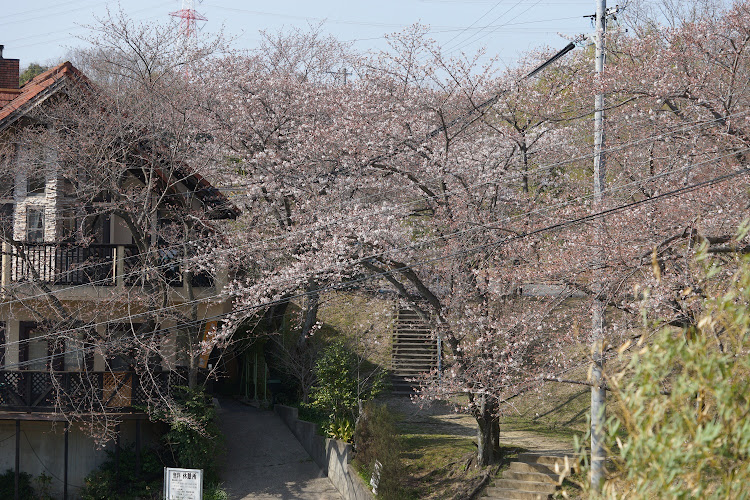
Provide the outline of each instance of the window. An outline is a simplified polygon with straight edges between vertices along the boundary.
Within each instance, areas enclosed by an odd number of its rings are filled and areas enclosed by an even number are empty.
[[[48,148],[36,140],[27,144],[22,144],[19,149],[19,165],[26,173],[26,179],[27,195],[44,195],[46,187],[46,173],[49,168],[48,158],[49,154]]]
[[[37,195],[45,193],[46,185],[46,178],[44,172],[29,172],[27,179],[27,195]]]
[[[84,371],[87,367],[87,360],[86,358],[87,348],[84,341],[82,340],[67,338],[65,341],[64,366],[66,371]]]
[[[20,329],[20,345],[19,360],[21,369],[33,371],[43,371],[47,369],[49,357],[49,345],[47,337],[35,322],[21,322]]]
[[[43,332],[44,331],[32,330],[29,332],[28,361],[28,369],[32,371],[43,371],[47,369],[47,362],[49,354],[49,343]]]
[[[2,159],[0,157],[0,199],[8,199],[12,200],[14,196],[15,180],[15,174],[13,171],[7,170]]]
[[[14,210],[14,205],[10,203],[0,204],[0,236],[5,238],[9,238],[12,234],[13,230]]]
[[[44,212],[43,208],[36,208],[30,207],[27,208],[26,227],[26,241],[28,242],[35,243],[44,242]]]
[[[76,187],[72,181],[68,177],[63,177],[61,181],[61,186],[62,196],[70,198],[75,198],[76,194]]]
[[[106,360],[108,369],[114,372],[123,372],[133,370],[133,363],[136,357],[136,350],[133,344],[134,337],[141,327],[141,323],[112,323],[107,325],[111,348]]]

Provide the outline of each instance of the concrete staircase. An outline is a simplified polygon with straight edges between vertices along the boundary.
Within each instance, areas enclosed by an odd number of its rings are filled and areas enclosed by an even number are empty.
[[[572,457],[568,457],[567,463],[564,455],[553,455],[530,453],[520,453],[517,460],[511,463],[509,468],[504,471],[501,479],[495,479],[485,490],[482,498],[496,500],[538,500],[551,498],[552,494],[556,491],[563,481],[571,472],[571,468],[574,464]]]
[[[414,393],[417,384],[407,381],[437,367],[437,343],[428,325],[416,312],[408,309],[399,309],[395,323],[392,342],[391,371],[392,394],[397,395],[409,395]]]

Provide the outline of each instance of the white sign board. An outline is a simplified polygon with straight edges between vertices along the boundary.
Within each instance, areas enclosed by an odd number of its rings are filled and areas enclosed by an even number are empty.
[[[164,468],[164,500],[202,500],[202,469]]]

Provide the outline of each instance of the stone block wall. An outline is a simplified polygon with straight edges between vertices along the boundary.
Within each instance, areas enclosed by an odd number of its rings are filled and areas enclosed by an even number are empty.
[[[274,410],[295,436],[314,461],[328,477],[345,500],[373,500],[374,496],[350,464],[352,456],[352,449],[350,444],[333,439],[325,438],[317,434],[317,426],[312,423],[299,420],[297,408],[280,405],[275,405]]]

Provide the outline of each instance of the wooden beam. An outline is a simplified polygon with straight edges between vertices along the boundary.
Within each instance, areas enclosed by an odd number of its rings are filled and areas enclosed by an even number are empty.
[[[141,420],[136,420],[135,425],[135,455],[136,465],[135,476],[137,482],[140,479],[141,467]]]
[[[20,420],[15,420],[15,484],[14,488],[15,496],[14,495],[15,500],[20,500],[19,482],[20,476]]]
[[[69,453],[69,422],[66,420],[64,430],[64,479],[63,500],[68,500],[68,475]]]
[[[115,427],[116,438],[115,441],[115,448],[116,482],[118,485],[118,491],[120,491],[120,459],[121,437],[121,427],[119,423]]]

